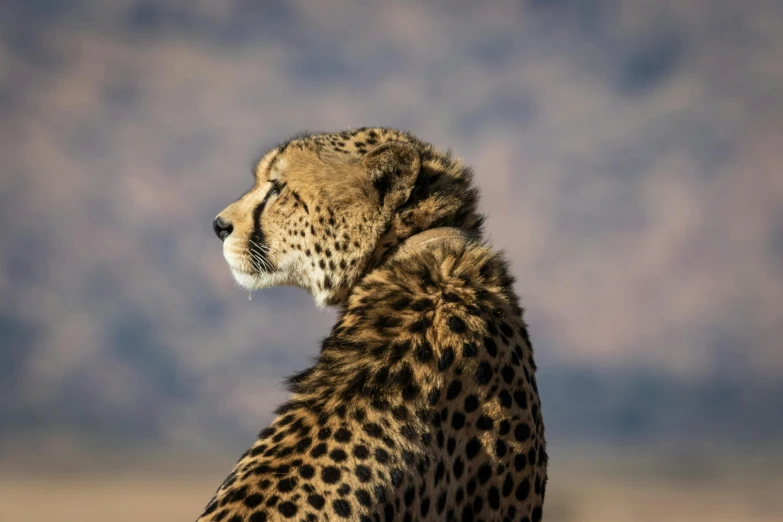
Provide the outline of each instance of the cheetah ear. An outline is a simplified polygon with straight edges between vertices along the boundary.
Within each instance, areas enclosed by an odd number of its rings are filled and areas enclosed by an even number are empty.
[[[417,149],[407,143],[396,141],[391,141],[380,145],[366,153],[362,160],[362,164],[368,173],[372,185],[378,195],[381,207],[394,210],[403,204],[408,198],[418,176],[421,162],[420,155]]]

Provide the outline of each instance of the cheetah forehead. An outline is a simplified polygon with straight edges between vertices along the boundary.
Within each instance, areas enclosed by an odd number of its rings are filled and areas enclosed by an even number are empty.
[[[452,158],[451,150],[439,151],[430,144],[423,141],[410,132],[384,127],[362,127],[357,129],[332,132],[305,132],[297,134],[268,151],[256,164],[255,169],[256,176],[260,179],[271,179],[290,166],[292,157],[296,157],[298,161],[307,161],[307,158],[317,158],[323,161],[349,161],[358,160],[371,149],[390,141],[400,141],[411,144],[422,154],[422,162],[443,170],[451,170],[458,175],[464,168],[460,161]],[[303,156],[301,152],[312,153]]]

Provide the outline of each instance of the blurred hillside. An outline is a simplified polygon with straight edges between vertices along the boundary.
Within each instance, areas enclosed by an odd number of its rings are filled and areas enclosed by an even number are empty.
[[[567,442],[767,444],[783,437],[783,86],[783,4],[776,0],[738,2],[651,0],[531,0],[478,6],[472,2],[331,2],[10,0],[0,3],[0,271],[0,453],[28,449],[60,452],[92,447],[236,448],[247,443],[282,397],[281,377],[307,365],[335,312],[317,312],[305,294],[280,288],[248,297],[234,286],[210,227],[213,216],[251,184],[251,161],[267,148],[298,131],[384,125],[408,129],[440,147],[451,147],[475,167],[493,244],[509,254],[532,329],[550,438]]]

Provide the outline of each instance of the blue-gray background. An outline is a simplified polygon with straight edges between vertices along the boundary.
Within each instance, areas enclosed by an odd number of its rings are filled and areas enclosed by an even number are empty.
[[[0,450],[70,451],[88,447],[187,448],[240,447],[249,442],[284,395],[281,378],[308,364],[335,313],[316,311],[308,296],[294,288],[258,292],[252,301],[234,285],[210,226],[213,216],[251,185],[251,161],[267,148],[298,131],[380,125],[407,128],[439,147],[450,147],[475,167],[492,244],[508,252],[531,327],[550,439],[576,444],[594,442],[749,444],[776,441],[783,435],[783,44],[783,3],[776,0],[717,1],[705,0],[532,0],[512,2],[216,1],[5,0],[0,11]]]

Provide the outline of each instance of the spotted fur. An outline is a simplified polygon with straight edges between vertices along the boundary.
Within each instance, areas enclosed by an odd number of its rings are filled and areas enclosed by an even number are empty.
[[[469,167],[409,134],[390,129],[366,128],[346,132],[300,136],[272,150],[257,164],[254,188],[220,214],[214,228],[224,241],[224,254],[238,282],[251,289],[289,283],[309,290],[320,305],[338,305],[340,313],[313,366],[287,380],[292,397],[276,410],[276,417],[241,458],[201,515],[199,521],[264,522],[268,520],[339,521],[487,520],[534,522],[541,520],[547,479],[547,454],[531,344],[505,259],[480,240],[483,218],[477,212],[477,194]],[[472,234],[476,240],[439,240],[400,250],[421,232],[439,227],[453,227]]]

